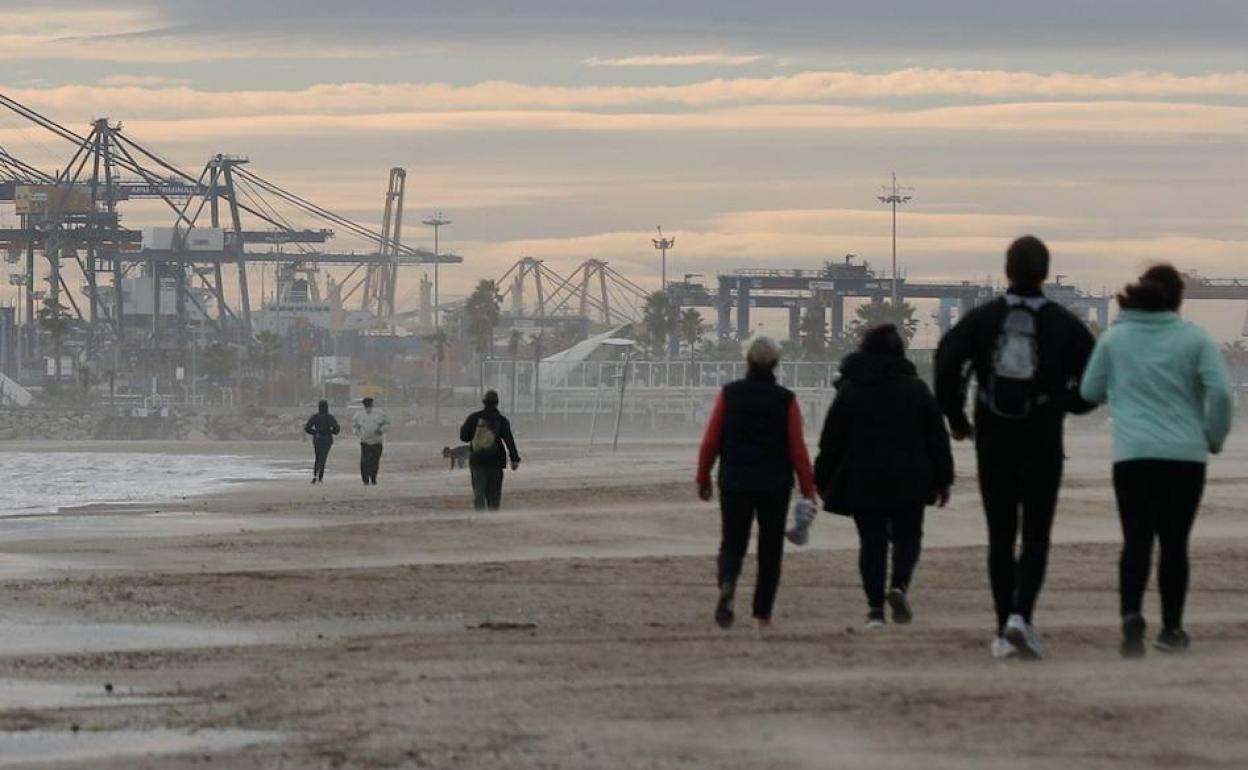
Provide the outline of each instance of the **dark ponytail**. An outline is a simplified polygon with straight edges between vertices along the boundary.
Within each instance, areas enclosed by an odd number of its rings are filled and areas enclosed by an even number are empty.
[[[1161,264],[1147,270],[1136,283],[1127,285],[1117,296],[1120,307],[1125,310],[1164,311],[1177,311],[1182,303],[1184,287],[1183,276],[1170,264]]]

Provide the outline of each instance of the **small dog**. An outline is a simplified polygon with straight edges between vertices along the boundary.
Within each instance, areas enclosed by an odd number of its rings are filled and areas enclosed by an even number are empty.
[[[448,447],[444,447],[442,451],[442,456],[450,461],[450,469],[460,468],[464,468],[471,452],[471,448],[467,445],[463,445],[455,448]]]

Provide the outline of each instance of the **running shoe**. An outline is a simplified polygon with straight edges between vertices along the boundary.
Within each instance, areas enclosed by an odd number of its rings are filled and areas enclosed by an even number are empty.
[[[901,588],[893,588],[888,591],[886,597],[887,601],[892,611],[892,619],[894,623],[901,624],[908,624],[913,620],[913,614],[906,594]]]
[[[1002,660],[1016,657],[1018,653],[1012,644],[1003,636],[995,636],[991,645],[991,654],[994,659]]]
[[[1180,628],[1173,629],[1167,628],[1162,631],[1152,645],[1158,650],[1167,653],[1181,653],[1187,651],[1190,646],[1190,638],[1186,632]]]
[[[1121,653],[1122,657],[1128,659],[1141,658],[1145,656],[1146,650],[1144,639],[1146,627],[1145,619],[1138,613],[1132,613],[1124,617],[1122,624],[1122,634]]]
[[[865,627],[870,630],[882,628],[886,625],[884,612],[883,608],[871,608],[868,613]]]
[[[1023,659],[1030,660],[1037,660],[1042,658],[1042,648],[1039,635],[1034,626],[1028,622],[1019,614],[1013,614],[1008,619],[1004,633],[1005,637]]]
[[[729,583],[724,583],[720,589],[720,596],[717,603],[714,616],[716,624],[723,629],[728,629],[733,626],[735,618],[735,614],[733,610],[733,606],[735,587]]]

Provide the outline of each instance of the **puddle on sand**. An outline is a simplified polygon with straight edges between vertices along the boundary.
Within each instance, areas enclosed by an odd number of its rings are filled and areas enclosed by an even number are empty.
[[[281,621],[208,625],[159,623],[135,624],[63,622],[55,618],[22,618],[0,615],[0,656],[111,652],[222,647],[239,647],[269,644],[319,643],[323,641],[422,628],[440,630],[457,627],[458,623],[442,619],[423,619],[358,621],[343,619],[304,621]]]
[[[277,634],[243,628],[236,629],[221,627],[163,624],[141,625],[83,623],[34,623],[12,622],[0,617],[0,649],[5,654],[52,654],[63,653],[253,645],[273,640]]]
[[[159,697],[134,692],[128,688],[122,688],[109,692],[103,683],[97,686],[81,684],[0,679],[0,711],[17,708],[26,709],[43,709],[73,707],[104,707],[142,705],[188,702],[185,698]]]
[[[35,731],[0,733],[0,768],[37,766],[41,764],[70,761],[234,750],[283,740],[286,736],[274,732],[239,730],[203,730],[195,732],[165,729],[98,732],[69,732]]]

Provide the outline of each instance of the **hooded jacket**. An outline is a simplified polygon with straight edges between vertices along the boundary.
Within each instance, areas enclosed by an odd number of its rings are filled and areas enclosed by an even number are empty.
[[[312,436],[315,442],[332,444],[334,438],[340,431],[340,427],[335,417],[325,408],[310,417],[304,426],[305,433]]]
[[[895,510],[902,507],[922,506],[934,502],[938,491],[954,483],[954,466],[949,438],[939,406],[925,383],[918,377],[914,365],[897,355],[854,353],[843,361],[836,395],[823,426],[814,476],[824,499],[825,510],[846,515]]]
[[[1205,462],[1209,451],[1220,451],[1231,426],[1232,396],[1223,355],[1209,335],[1197,325],[1183,320],[1177,313],[1164,311],[1123,310],[1110,329],[1098,342],[1081,384],[1082,397],[1093,402],[1108,402],[1113,418],[1114,462],[1147,459]]]

